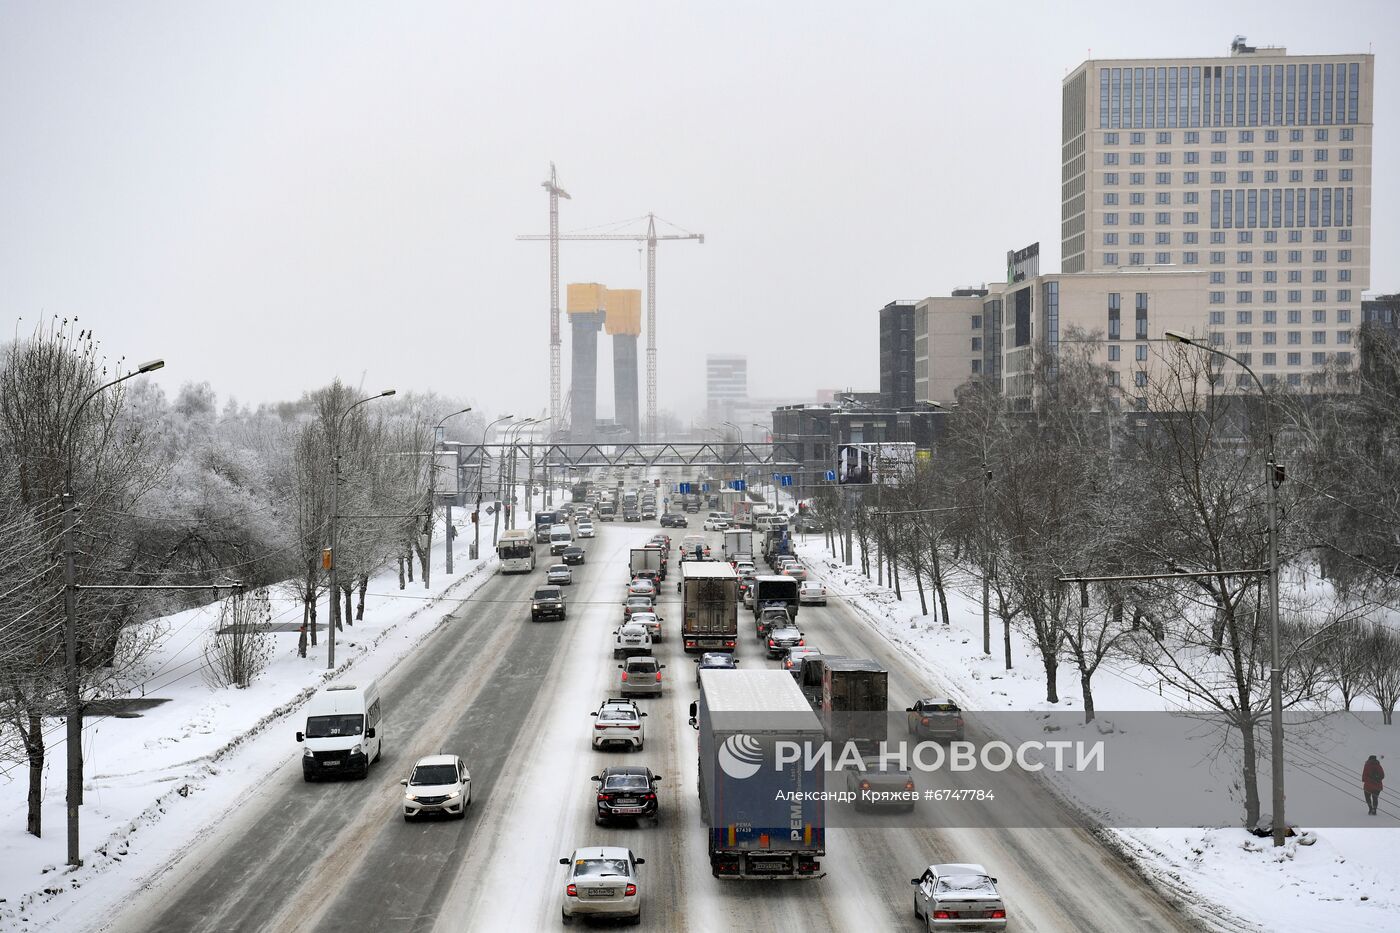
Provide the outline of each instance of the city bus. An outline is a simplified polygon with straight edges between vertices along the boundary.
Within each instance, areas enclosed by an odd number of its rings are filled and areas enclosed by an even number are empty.
[[[502,573],[527,573],[535,570],[535,543],[529,529],[509,529],[504,532],[498,540],[497,551]]]

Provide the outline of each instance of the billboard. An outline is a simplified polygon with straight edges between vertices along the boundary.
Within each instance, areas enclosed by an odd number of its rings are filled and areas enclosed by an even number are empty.
[[[461,491],[459,487],[458,453],[455,449],[448,451],[437,451],[434,455],[434,486],[436,494],[439,498],[452,498],[457,496]]]
[[[837,482],[841,485],[867,485],[872,483],[872,460],[870,450],[864,445],[847,444],[839,446],[837,452]]]

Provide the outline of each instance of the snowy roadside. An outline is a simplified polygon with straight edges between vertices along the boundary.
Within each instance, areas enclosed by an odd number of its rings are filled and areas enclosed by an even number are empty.
[[[1105,829],[1102,836],[1146,877],[1180,899],[1194,905],[1207,920],[1223,911],[1250,920],[1266,930],[1326,929],[1336,931],[1372,931],[1394,927],[1394,917],[1400,916],[1400,885],[1394,871],[1394,834],[1385,829],[1322,829],[1312,846],[1299,846],[1294,839],[1278,850],[1242,829],[1187,828]],[[896,600],[892,589],[867,580],[856,568],[844,566],[827,551],[820,535],[798,537],[798,553],[832,596],[842,598],[867,620],[871,629],[927,673],[929,678],[968,711],[1081,710],[1077,673],[1071,665],[1060,667],[1060,704],[1046,704],[1040,656],[1019,632],[1012,635],[1013,670],[1005,670],[1000,622],[993,617],[992,656],[982,654],[981,602],[951,588],[947,592],[951,625],[922,616],[912,580],[902,578],[903,601]],[[1107,660],[1093,683],[1097,710],[1167,710],[1179,708],[1150,671],[1131,665],[1110,666]],[[1073,798],[1070,788],[1060,785],[1061,795],[1096,819],[1111,825],[1112,804]],[[1196,772],[1204,787],[1220,783],[1220,774],[1203,767]]]
[[[210,687],[203,677],[205,641],[219,619],[217,606],[201,607],[147,623],[162,630],[158,648],[142,661],[141,682],[128,696],[163,700],[134,718],[98,716],[84,722],[85,802],[82,813],[83,867],[70,871],[66,865],[63,720],[49,722],[43,789],[43,838],[24,832],[29,769],[22,761],[0,775],[0,929],[76,929],[103,918],[126,894],[158,878],[232,806],[298,752],[290,743],[290,716],[328,681],[342,677],[381,678],[446,620],[449,612],[491,578],[497,561],[486,537],[483,560],[466,560],[470,524],[458,523],[453,575],[445,574],[445,545],[438,535],[431,554],[430,587],[417,580],[399,590],[397,570],[391,566],[370,579],[363,620],[337,634],[337,669],[327,672],[325,634],[303,659],[296,652],[300,614],[300,602],[277,586],[269,588],[275,622],[291,630],[273,632],[274,649],[267,669],[246,689]]]

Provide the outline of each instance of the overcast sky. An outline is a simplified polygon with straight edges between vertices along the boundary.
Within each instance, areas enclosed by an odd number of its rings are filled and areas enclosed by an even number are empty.
[[[0,321],[26,334],[40,315],[78,315],[116,356],[167,358],[159,379],[169,392],[194,379],[250,403],[292,398],[337,376],[370,388],[433,389],[474,400],[481,411],[539,412],[548,405],[548,245],[513,238],[547,231],[547,198],[540,186],[552,159],[573,199],[560,206],[565,232],[653,212],[707,239],[658,247],[660,405],[687,416],[703,405],[705,352],[748,352],[751,396],[805,395],[822,386],[877,387],[877,309],[891,299],[918,298],[1001,276],[1006,250],[1041,241],[1043,272],[1059,269],[1060,80],[1086,57],[1225,55],[1234,34],[1299,53],[1376,53],[1373,291],[1400,291],[1399,2],[1217,2],[1127,3],[575,3],[3,3],[0,14]],[[646,270],[632,243],[564,243],[560,279],[641,288]],[[600,415],[611,413],[608,365],[601,366]]]

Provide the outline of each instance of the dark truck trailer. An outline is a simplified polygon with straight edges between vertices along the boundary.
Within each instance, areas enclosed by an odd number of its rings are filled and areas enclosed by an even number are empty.
[[[853,742],[863,754],[875,751],[888,737],[888,671],[872,659],[827,658],[821,664],[821,687],[819,711],[827,738],[838,748],[846,742]]]
[[[681,633],[683,649],[688,653],[710,650],[735,650],[738,631],[738,580],[734,570],[727,564],[715,561],[687,561],[682,564],[682,615]]]
[[[721,878],[782,879],[822,877],[820,858],[825,855],[825,773],[821,766],[805,769],[801,760],[775,768],[775,743],[794,742],[815,754],[824,737],[821,723],[786,672],[774,670],[702,670],[700,698],[693,706],[691,724],[699,730],[699,790],[712,874]]]
[[[759,575],[754,578],[754,596],[752,606],[755,619],[759,616],[766,605],[781,605],[786,608],[790,617],[795,620],[799,607],[799,584],[795,578],[783,575]]]

